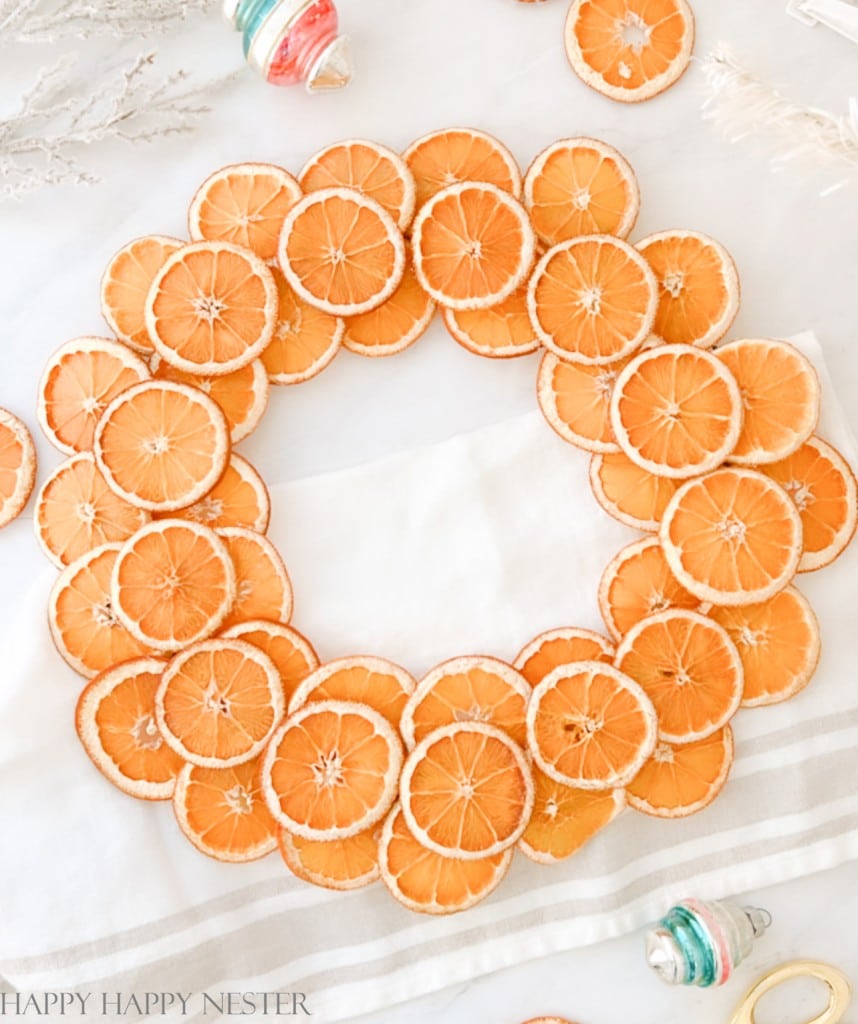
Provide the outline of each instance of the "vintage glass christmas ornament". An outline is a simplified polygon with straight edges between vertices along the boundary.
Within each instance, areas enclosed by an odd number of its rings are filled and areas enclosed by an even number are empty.
[[[242,33],[244,54],[248,64],[270,83],[277,85],[291,85],[304,82],[310,92],[333,90],[347,85],[351,77],[350,57],[347,37],[338,34],[338,13],[333,0],[223,0],[224,15],[234,28]]]
[[[660,978],[668,984],[707,987],[724,984],[739,964],[747,958],[754,942],[771,925],[771,917],[766,910],[740,907],[727,901],[709,902],[687,899],[672,908],[659,924],[648,932],[646,938],[647,961]]]

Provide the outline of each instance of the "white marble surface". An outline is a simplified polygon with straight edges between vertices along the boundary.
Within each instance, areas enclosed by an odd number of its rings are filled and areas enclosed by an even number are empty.
[[[644,204],[636,235],[676,225],[712,232],[732,250],[741,272],[744,303],[735,332],[745,335],[784,335],[812,326],[820,338],[853,428],[858,429],[855,273],[858,268],[858,198],[854,189],[819,198],[825,180],[795,167],[775,176],[751,142],[728,147],[700,118],[701,76],[694,68],[673,91],[648,104],[625,108],[589,92],[566,67],[560,42],[565,0],[529,5],[506,0],[340,0],[342,22],[354,40],[356,82],[344,93],[321,97],[268,88],[248,74],[211,97],[215,111],[191,138],[172,138],[134,149],[111,143],[85,156],[104,183],[90,189],[56,188],[0,208],[0,403],[32,420],[39,366],[53,348],[72,335],[104,331],[97,304],[99,273],[112,252],[132,236],[151,231],[182,233],[185,207],[196,184],[214,167],[233,160],[271,159],[296,170],[317,147],[340,137],[366,135],[400,148],[427,129],[470,123],[499,134],[523,163],[560,135],[595,134],[622,148],[638,171]],[[322,377],[299,389],[275,393],[266,422],[244,449],[271,479],[282,480],[345,467],[532,409],[534,360],[493,363],[470,356],[451,343],[438,324],[417,347],[394,360],[372,363],[344,353]],[[637,936],[525,966],[373,1016],[373,1024],[515,1022],[540,1014],[562,1014],[586,1024],[624,1020],[637,1024],[679,1019],[720,1024],[742,992],[741,979],[720,993],[673,992],[647,976]],[[841,110],[858,90],[858,50],[823,28],[811,30],[786,17],[781,0],[750,4],[696,0],[699,56],[722,40],[797,99]],[[830,958],[858,978],[858,869],[854,865],[753,896],[775,915],[775,926],[739,978],[750,981],[755,971],[796,955]],[[139,40],[122,47],[102,41],[2,49],[0,111],[7,112],[37,66],[69,48],[80,52],[82,74],[92,84],[124,55],[159,49],[164,67],[187,66],[202,79],[219,77],[240,66],[240,45],[214,14],[168,39]],[[0,538],[0,611],[12,608],[26,580],[42,565],[25,518]],[[772,1005],[764,1020],[806,1021],[817,994],[808,989]],[[58,460],[39,439],[43,471]]]

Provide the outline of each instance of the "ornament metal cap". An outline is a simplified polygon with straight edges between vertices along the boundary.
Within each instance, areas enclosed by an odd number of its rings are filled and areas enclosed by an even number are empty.
[[[349,40],[347,36],[339,36],[322,52],[310,70],[307,79],[307,89],[311,92],[336,90],[349,84],[352,76],[351,57]]]

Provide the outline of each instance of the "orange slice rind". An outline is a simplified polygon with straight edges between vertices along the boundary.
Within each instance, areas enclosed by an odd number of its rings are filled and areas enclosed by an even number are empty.
[[[434,316],[436,307],[434,301],[422,288],[409,261],[399,285],[389,298],[374,310],[346,320],[342,343],[344,348],[358,355],[373,357],[398,354],[417,342],[426,332]]]
[[[380,828],[376,825],[364,831],[342,839],[323,841],[305,839],[281,828],[278,835],[279,849],[286,866],[300,879],[320,887],[338,891],[352,891],[372,884],[380,878],[378,854]]]
[[[288,624],[292,614],[293,596],[291,582],[281,556],[274,545],[267,537],[244,527],[232,527],[218,530],[218,535],[224,543],[235,570],[236,586],[235,600],[221,628],[227,629],[243,622],[259,619]]]
[[[589,481],[595,498],[599,504],[612,518],[642,532],[658,532],[664,513],[681,482],[667,477],[653,475],[634,462],[622,451],[593,454],[590,464]]]
[[[537,381],[537,397],[539,405],[548,423],[560,437],[579,448],[598,453],[619,451],[610,422],[610,399],[619,373],[626,363],[626,359],[607,365],[592,365],[566,361],[551,352],[546,352],[541,361]]]
[[[271,384],[288,385],[302,383],[321,373],[339,352],[345,329],[344,321],[300,299],[289,286],[280,269],[275,269],[274,274],[279,296],[279,314],[273,337],[261,357]]]
[[[466,310],[443,309],[442,313],[445,326],[452,338],[465,349],[476,355],[492,358],[512,358],[532,353],[540,347],[540,342],[533,329],[528,312],[526,287],[522,286],[506,299],[488,309]]]
[[[365,705],[382,714],[397,730],[407,701],[417,685],[413,677],[403,668],[385,659],[367,656],[357,656],[337,659],[320,666],[300,683],[292,694],[288,708],[290,716],[308,703],[326,700],[352,701]]]
[[[5,409],[0,409],[0,529],[14,520],[24,509],[34,488],[37,462],[35,446],[31,434],[22,421]]]
[[[565,627],[544,632],[535,638],[522,649],[513,661],[513,665],[534,688],[543,678],[560,666],[580,661],[602,661],[612,664],[616,652],[614,642],[594,631],[576,627]]]

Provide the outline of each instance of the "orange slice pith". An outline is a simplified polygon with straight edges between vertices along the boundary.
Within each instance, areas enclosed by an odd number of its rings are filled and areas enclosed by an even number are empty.
[[[460,912],[472,907],[491,894],[505,877],[514,853],[510,848],[488,857],[472,860],[443,856],[424,847],[411,833],[400,806],[396,804],[385,821],[379,848],[379,857],[382,880],[395,899],[408,909],[420,913],[443,915]]]
[[[635,775],[654,748],[657,732],[656,714],[651,702],[638,684],[612,666],[598,662],[581,662],[556,668],[534,688],[527,715],[528,745],[539,768],[551,778],[568,786],[592,790],[612,789],[624,785]]]
[[[419,211],[413,227],[413,251],[415,271],[422,287],[440,305],[459,310],[487,308],[507,299],[522,285],[533,263],[535,240],[527,213],[518,200],[496,186],[488,183],[463,182],[437,192]]]
[[[743,707],[767,706],[791,698],[809,683],[817,667],[821,646],[818,622],[808,601],[798,590],[790,586],[765,602],[738,607],[713,607],[709,613],[712,619],[725,628],[736,646],[744,668]]]
[[[542,864],[552,864],[568,858],[615,818],[625,806],[624,790],[620,789],[598,791],[584,790],[563,785],[539,770],[534,770],[535,798],[533,812],[527,828],[519,842],[519,848],[529,859]]]
[[[422,137],[410,145],[403,155],[414,176],[416,188],[416,204],[418,209],[439,191],[452,185],[468,181],[488,182],[518,197],[521,192],[521,173],[515,159],[506,147],[491,135],[477,130],[463,128],[438,131]]]
[[[648,472],[676,479],[685,479],[716,468],[734,450],[742,429],[742,399],[737,383],[721,361],[710,353],[684,345],[664,345],[642,352],[622,370],[613,389],[610,405],[610,421],[616,441],[627,456]]]
[[[328,366],[339,350],[345,329],[344,321],[301,300],[288,285],[281,271],[277,268],[274,273],[279,295],[279,315],[272,340],[261,356],[271,384],[285,385],[301,383],[315,376]]]
[[[224,241],[249,249],[264,261],[276,257],[279,234],[287,212],[301,197],[301,188],[292,175],[276,165],[260,163],[244,163],[225,167],[212,174],[198,189],[190,205],[188,220],[191,239]]]
[[[291,616],[293,604],[292,588],[283,560],[270,540],[254,531],[239,526],[219,530],[218,534],[224,542],[235,569],[236,585],[235,600],[222,627],[226,629],[243,622],[261,619],[287,624]]]
[[[441,727],[427,735],[406,758],[400,781],[400,795],[405,822],[415,839],[427,849],[446,857],[475,860],[495,855],[513,846],[521,836],[530,817],[534,795],[531,772],[522,749],[504,732],[484,722],[464,722]]]
[[[797,570],[802,549],[802,522],[786,491],[763,474],[739,468],[730,468],[716,471],[682,485],[671,500],[662,520],[660,538],[670,568],[681,584],[699,599],[721,605],[742,605],[764,600],[785,587]]]
[[[700,609],[700,600],[689,592],[674,578],[657,537],[650,537],[632,543],[623,548],[606,567],[600,582],[598,596],[601,613],[611,635],[618,640],[642,619],[672,608],[695,610]]]
[[[197,502],[168,516],[197,522],[215,529],[242,527],[261,533],[266,533],[270,517],[270,500],[268,491],[259,473],[247,460],[233,452],[222,476],[209,492]]]
[[[423,290],[414,273],[413,265],[409,262],[399,285],[390,297],[373,311],[346,319],[342,345],[351,352],[366,356],[383,356],[396,354],[405,350],[421,338],[428,328],[435,313],[435,304],[431,297]]]
[[[564,360],[599,365],[614,362],[632,354],[646,340],[653,322],[657,303],[657,289],[654,275],[642,256],[626,242],[608,235],[587,235],[553,246],[539,262],[529,282],[528,307],[533,325],[544,346]]]
[[[168,258],[186,243],[168,236],[150,235],[133,240],[113,256],[104,273],[101,284],[101,302],[104,319],[120,340],[137,351],[148,355],[154,349],[145,324],[145,303],[151,283]]]
[[[145,525],[124,543],[116,559],[111,587],[111,596],[116,614],[125,627],[140,642],[155,650],[173,651],[209,637],[220,627],[236,595],[236,577],[228,551],[215,532],[198,523],[166,519]]]
[[[542,359],[537,380],[537,396],[540,407],[548,422],[558,435],[570,443],[587,451],[604,453],[618,451],[609,416],[610,399],[619,373],[628,361],[623,360],[607,365],[592,365],[564,361],[551,352],[546,352]]]
[[[634,226],[640,206],[640,193],[633,169],[618,151],[601,141],[583,137],[556,141],[537,157],[525,175],[523,195],[535,232],[544,244],[551,246],[581,235],[610,234],[626,239]]]
[[[727,725],[704,739],[678,745],[660,741],[653,754],[635,778],[626,788],[626,798],[629,806],[640,812],[662,818],[682,818],[698,812],[707,806],[719,795],[727,780],[734,756],[733,737],[731,727]]]
[[[145,361],[120,343],[107,339],[85,336],[65,343],[50,358],[43,372],[37,399],[37,415],[41,427],[50,442],[68,456],[92,448],[96,425],[105,408],[122,392],[151,377]]]
[[[370,311],[390,298],[403,276],[406,259],[405,245],[400,231],[393,219],[378,203],[356,191],[343,188],[330,188],[313,192],[303,198],[287,215],[280,238],[278,260],[287,282],[300,299],[334,316],[353,316]]]
[[[738,314],[740,290],[738,274],[730,253],[717,241],[699,232],[671,230],[649,235],[636,245],[656,274],[659,287],[659,304],[652,333],[663,343],[683,343],[709,349],[725,335]]]
[[[243,863],[259,859],[271,853],[277,847],[277,825],[264,802],[258,778],[259,757],[231,767],[205,767],[187,763],[179,774],[173,799],[173,809],[182,832],[197,849],[216,860],[233,863]]]
[[[175,656],[164,671],[155,700],[157,722],[166,742],[189,763],[210,768],[227,768],[250,761],[260,754],[283,716],[285,710],[279,675],[272,661],[257,648],[241,640],[219,638],[191,645]]]
[[[45,554],[60,569],[87,552],[105,543],[124,541],[151,519],[149,513],[132,505],[111,490],[99,470],[91,452],[82,452],[60,464],[44,483],[36,499],[34,517],[36,536]]]
[[[560,666],[579,661],[602,661],[612,664],[615,654],[615,645],[605,637],[593,631],[575,627],[565,627],[542,633],[523,648],[515,658],[513,665],[534,688],[546,676]]]
[[[120,621],[113,604],[111,583],[114,567],[121,545],[115,543],[103,545],[83,555],[60,573],[51,593],[49,604],[49,623],[53,640],[61,656],[77,673],[90,678],[123,661],[143,657],[151,653],[150,649],[133,636]]]
[[[379,828],[376,824],[367,830],[339,840],[322,841],[305,839],[281,828],[278,835],[280,853],[287,867],[302,880],[321,887],[341,891],[350,891],[365,887],[377,881],[380,876],[378,860]]]
[[[200,241],[191,243],[172,254],[154,279],[146,300],[146,326],[158,355],[171,365],[186,372],[205,376],[231,373],[250,363],[262,353],[272,338],[277,319],[278,307],[277,288],[271,271],[263,260],[249,250],[224,241]]]
[[[406,745],[411,749],[437,728],[460,722],[485,722],[505,732],[522,747],[526,742],[525,713],[531,689],[520,673],[507,663],[491,657],[467,656],[444,661],[421,680],[405,705],[400,726]]]
[[[786,342],[766,339],[742,339],[720,347],[715,353],[728,368],[739,386],[743,401],[744,417],[742,432],[729,460],[735,464],[752,465],[775,462],[793,453],[810,438],[818,422],[820,407],[820,388],[818,376],[808,359]]]
[[[325,188],[345,187],[357,190],[378,202],[396,221],[400,230],[405,231],[411,223],[415,208],[415,183],[412,173],[401,156],[385,146],[365,140],[349,140],[326,147],[311,158],[299,176],[300,185],[307,193]]]
[[[26,505],[35,484],[36,466],[36,452],[32,437],[23,422],[5,409],[0,409],[0,529],[12,521],[21,513]]]
[[[195,388],[166,381],[147,381],[127,389],[117,396],[105,410],[96,428],[93,449],[98,467],[111,489],[130,503],[150,511],[169,512],[191,505],[211,490],[226,468],[230,447],[227,423],[218,405]]]
[[[686,609],[669,609],[643,619],[630,628],[619,645],[615,662],[619,670],[637,682],[648,696],[656,710],[660,738],[672,743],[684,743],[706,738],[728,723],[738,708],[742,696],[743,670],[738,651],[724,628],[710,618]]]
[[[155,696],[166,663],[154,658],[142,658],[123,662],[106,670],[90,681],[80,694],[76,709],[76,729],[84,749],[98,770],[112,783],[128,795],[147,800],[164,800],[172,796],[184,760],[165,744],[155,721]]]
[[[282,827],[303,838],[313,840],[332,840],[348,838],[373,826],[384,817],[395,799],[397,781],[402,765],[401,742],[393,727],[381,714],[366,706],[350,702],[323,701],[310,703],[288,718],[275,734],[266,753],[262,769],[263,787],[269,808]]]
[[[527,288],[522,286],[501,302],[487,309],[463,310],[443,309],[443,319],[449,334],[464,348],[477,355],[493,358],[511,358],[529,354],[539,349],[540,343],[533,329],[527,309]]]
[[[818,436],[814,436],[787,458],[774,464],[763,466],[759,469],[786,490],[800,514],[803,534],[803,548],[798,572],[815,571],[831,563],[844,551],[854,537],[858,512],[858,489],[853,471],[838,450]]]
[[[281,624],[265,620],[250,620],[234,625],[220,634],[226,638],[241,639],[258,648],[272,660],[279,673],[284,696],[284,706],[288,707],[289,702],[297,686],[319,666],[319,658],[308,640],[295,630]]]
[[[686,0],[573,0],[566,22],[565,35],[566,52],[572,68],[587,85],[611,99],[627,102],[637,102],[653,97],[668,88],[684,73],[690,61],[694,40],[694,21],[692,11]]]
[[[609,515],[628,526],[646,532],[657,532],[668,505],[681,482],[666,477],[653,475],[632,461],[621,451],[602,454],[595,454],[591,460],[589,479],[594,496],[600,505]]]
[[[324,664],[303,680],[292,695],[288,710],[292,714],[308,703],[326,700],[352,701],[366,705],[381,714],[398,730],[405,703],[416,687],[416,681],[408,672],[391,662],[376,657],[358,656],[338,659]]]

